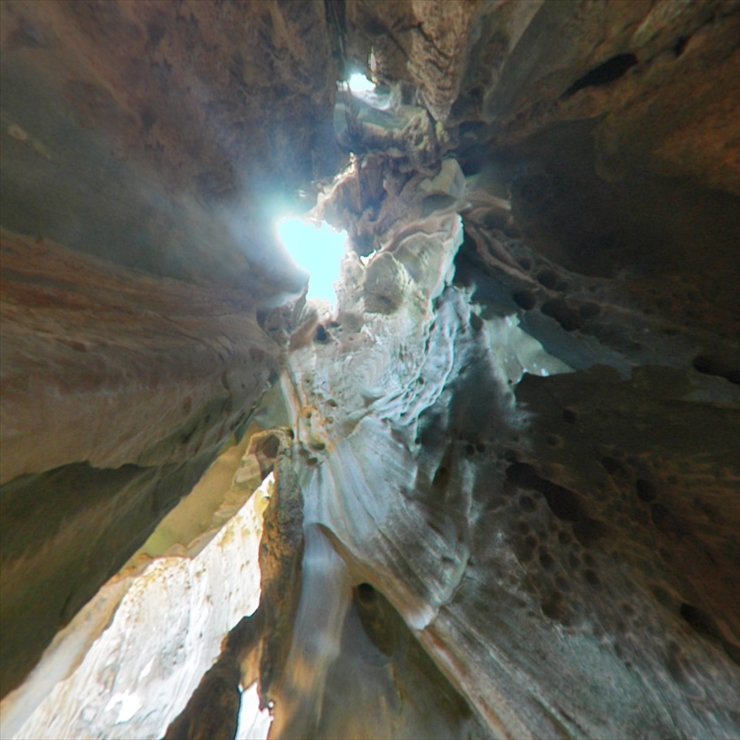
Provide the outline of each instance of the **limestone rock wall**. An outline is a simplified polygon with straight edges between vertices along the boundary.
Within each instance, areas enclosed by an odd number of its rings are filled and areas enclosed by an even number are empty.
[[[368,735],[392,725],[399,734],[514,737],[732,736],[737,732],[738,633],[737,611],[739,392],[735,381],[701,372],[692,364],[695,337],[661,333],[661,320],[642,315],[616,280],[586,278],[544,262],[521,241],[485,227],[486,199],[471,192],[476,205],[462,222],[476,238],[463,245],[459,216],[431,214],[387,239],[383,247],[358,264],[350,256],[337,316],[312,343],[290,353],[288,394],[293,396],[300,481],[303,486],[307,538],[301,601],[291,647],[304,656],[286,675],[292,693],[275,692],[275,737],[332,736],[350,720],[320,688],[386,656],[399,675],[392,688],[368,679],[363,690],[383,707]],[[399,697],[410,677],[399,667],[407,657],[394,616],[397,611],[442,672],[414,689],[415,707],[453,687],[458,697],[453,715],[434,714],[433,731],[380,696]],[[513,332],[496,338],[503,316],[543,343],[521,377],[510,364],[520,341]],[[364,623],[352,596],[392,604]],[[376,652],[362,646],[364,637],[351,627],[357,613]],[[311,610],[313,603],[345,617],[327,622]],[[334,548],[309,544],[316,525]],[[295,673],[301,674],[304,704],[296,700]],[[538,293],[543,284],[566,299]],[[322,562],[323,581],[309,574]],[[502,200],[487,200],[500,213]]]
[[[249,411],[277,370],[276,348],[258,327],[252,302],[242,294],[232,296],[117,268],[59,246],[2,232],[2,487],[3,692],[16,685],[54,635],[146,539],[158,521],[197,481],[227,439],[246,425]]]
[[[274,713],[272,736],[459,737],[736,737],[739,719],[738,491],[740,156],[737,0],[525,1],[128,2],[1,2],[2,471],[0,541],[2,572],[2,695],[20,684],[59,629],[65,627],[249,423],[292,427],[269,454],[259,446],[241,472],[240,486],[262,476],[277,453],[278,493],[268,511],[260,555],[263,589],[259,643],[241,674],[260,677],[247,700]],[[336,313],[304,305],[302,276],[276,241],[273,219],[314,205],[313,215],[349,232]],[[209,633],[210,648],[150,735],[188,706],[172,733],[204,725],[202,694],[223,677],[227,716],[220,730],[233,735],[237,665],[229,650],[208,674],[216,639],[242,615],[231,614]],[[384,87],[362,96],[335,85],[353,69],[367,69]],[[112,706],[99,712],[101,734],[116,724]]]
[[[2,483],[23,474],[40,473],[63,464],[89,462],[97,468],[117,468],[126,463],[147,466],[184,462],[223,439],[238,425],[277,368],[275,347],[257,325],[253,304],[247,295],[205,289],[117,269],[58,246],[3,232],[3,440]]]
[[[250,497],[201,551],[193,556],[172,550],[162,557],[135,560],[118,576],[110,580],[74,620],[74,629],[66,630],[44,657],[26,687],[8,697],[3,708],[3,737],[72,738],[83,736],[128,737],[161,737],[170,723],[185,709],[189,697],[219,654],[223,636],[243,621],[247,626],[260,601],[260,576],[258,557],[265,495],[269,496],[270,481]],[[239,649],[235,645],[212,675],[216,693],[220,684],[226,684],[225,698],[234,710],[226,715],[235,727],[239,708]],[[219,714],[206,704],[205,711],[190,712],[191,724],[202,728],[213,727],[212,717]],[[75,655],[76,642],[90,624],[87,648]],[[108,624],[95,624],[94,611],[108,609]],[[201,487],[218,487],[218,476],[206,473]],[[202,498],[205,490],[190,494]],[[56,674],[56,681],[50,681],[48,673]],[[246,677],[245,688],[255,681]]]
[[[256,308],[299,293],[305,280],[276,246],[271,221],[276,207],[301,205],[298,190],[336,170],[337,155],[331,123],[335,78],[323,3],[172,4],[119,2],[3,3],[0,30],[2,54],[1,146],[2,306],[2,431],[3,695],[23,678],[53,636],[147,538],[159,520],[191,489],[231,436],[240,433],[253,405],[276,375],[278,350],[256,323]]]
[[[437,121],[461,124],[461,134],[476,145],[490,140],[498,151],[562,122],[597,119],[598,165],[602,175],[616,180],[632,169],[691,178],[715,188],[740,193],[740,144],[736,123],[740,116],[737,38],[740,8],[733,0],[704,0],[694,3],[636,1],[628,3],[573,0],[542,2],[496,1],[441,3],[424,1],[391,5],[371,0],[352,0],[346,4],[347,54],[355,64],[366,65],[371,52],[380,79],[408,80],[418,87],[420,98]]]

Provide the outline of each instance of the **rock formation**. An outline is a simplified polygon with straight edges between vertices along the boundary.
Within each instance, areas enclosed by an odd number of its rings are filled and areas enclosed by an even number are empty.
[[[0,3],[2,65],[1,240],[0,727],[2,738],[411,737],[738,737],[740,714],[740,2],[533,0],[312,0],[288,2],[21,1]],[[335,307],[305,301],[305,277],[277,237],[276,220],[298,214],[348,232]],[[372,77],[376,89],[361,93],[345,81],[358,71]]]

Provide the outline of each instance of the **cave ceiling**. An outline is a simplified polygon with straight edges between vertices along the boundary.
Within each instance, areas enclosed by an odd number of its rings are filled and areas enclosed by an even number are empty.
[[[0,2],[1,97],[0,104],[0,444],[0,734],[5,738],[408,737],[738,737],[740,726],[740,6],[739,0],[566,0],[46,1]],[[291,259],[275,225],[286,217],[322,220],[348,235],[334,307],[305,299],[307,273]],[[361,72],[374,89],[359,92],[346,81]]]

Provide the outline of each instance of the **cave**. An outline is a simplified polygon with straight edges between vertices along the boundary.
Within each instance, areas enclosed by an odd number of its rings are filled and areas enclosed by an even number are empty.
[[[738,738],[740,726],[740,2],[653,0],[259,0],[6,0],[0,4],[0,736],[5,740],[271,738]]]

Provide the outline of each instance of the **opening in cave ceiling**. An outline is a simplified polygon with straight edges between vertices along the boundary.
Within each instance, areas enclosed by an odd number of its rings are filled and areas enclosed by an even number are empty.
[[[279,237],[296,263],[310,274],[306,299],[320,299],[332,307],[336,304],[335,282],[339,280],[340,263],[346,252],[346,232],[333,230],[327,223],[314,224],[298,219],[284,219],[277,224]]]
[[[241,2],[0,2],[0,280],[0,475],[0,738],[322,738],[737,737],[740,730],[740,170],[740,2],[587,3],[580,0],[375,3],[367,0]]]
[[[377,86],[361,72],[351,74],[347,82],[347,84],[351,92],[356,94],[373,92]]]

